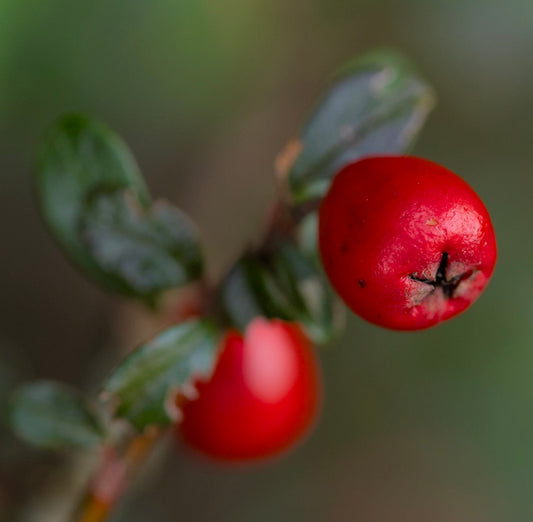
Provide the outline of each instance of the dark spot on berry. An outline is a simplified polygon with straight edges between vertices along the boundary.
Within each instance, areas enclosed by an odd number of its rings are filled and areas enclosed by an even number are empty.
[[[343,253],[347,253],[350,249],[349,244],[347,243],[343,243],[341,246],[341,252]]]
[[[359,279],[358,282],[359,286],[362,288],[366,287],[367,283],[364,279]]]

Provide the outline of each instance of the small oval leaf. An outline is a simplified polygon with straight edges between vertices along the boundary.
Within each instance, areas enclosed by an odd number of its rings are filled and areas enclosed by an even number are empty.
[[[259,316],[300,322],[305,328],[310,338],[318,344],[325,344],[338,332],[343,312],[316,264],[305,256],[297,247],[289,243],[282,243],[268,255],[255,256],[251,253],[244,256],[236,263],[223,282],[221,290],[221,297],[224,310],[233,323],[241,330],[245,329],[250,321]]]
[[[39,151],[36,178],[36,188],[43,216],[49,228],[70,259],[90,277],[98,282],[106,289],[131,297],[138,297],[152,304],[155,293],[184,284],[200,275],[202,262],[199,245],[194,228],[182,213],[165,203],[158,203],[151,207],[150,197],[136,163],[126,144],[114,133],[101,123],[80,115],[65,115],[48,129]]]
[[[162,201],[158,202],[147,211],[141,207],[130,193],[125,191],[99,191],[89,198],[81,222],[81,233],[93,258],[109,277],[127,293],[149,299],[163,290],[179,286],[200,276],[202,271],[202,257],[195,228],[188,218],[176,208]]]
[[[403,153],[411,146],[434,104],[433,90],[414,70],[410,63],[400,54],[390,51],[381,51],[371,53],[343,68],[329,90],[319,103],[303,129],[299,141],[301,148],[296,158],[285,167],[290,191],[296,203],[302,203],[308,200],[322,197],[328,189],[332,176],[344,165],[366,155]]]
[[[140,431],[150,425],[165,425],[179,420],[174,399],[178,393],[188,393],[194,384],[195,379],[209,376],[215,366],[218,341],[216,329],[205,320],[191,320],[165,330],[149,342],[140,346],[117,367],[103,386],[103,395],[116,402],[115,416],[125,418]]]
[[[88,195],[105,188],[118,189],[129,189],[143,206],[149,206],[149,196],[142,177],[133,157],[124,142],[114,133],[102,124],[81,115],[71,114],[59,118],[46,132],[39,150],[35,182],[42,215],[51,232],[69,257],[81,268],[92,277],[96,279],[108,289],[120,292],[122,289],[104,273],[87,251],[87,247],[80,234],[79,227]]]
[[[255,318],[259,316],[289,320],[297,314],[296,310],[292,309],[290,303],[275,280],[259,259],[250,254],[246,254],[237,261],[225,278],[221,287],[221,299],[224,310],[231,321],[239,330],[244,331],[249,323]]]
[[[59,383],[48,381],[38,381],[21,386],[14,394],[11,401],[9,413],[9,421],[12,428],[19,437],[31,444],[38,447],[52,449],[59,449],[63,447],[89,448],[99,444],[102,440],[104,431],[92,409],[79,392]]]
[[[308,257],[297,247],[290,243],[281,244],[275,253],[272,263],[274,276],[297,312],[293,319],[302,323],[306,330],[309,337],[317,344],[324,344],[332,340],[339,332],[343,324],[345,310],[340,304],[314,259]]]

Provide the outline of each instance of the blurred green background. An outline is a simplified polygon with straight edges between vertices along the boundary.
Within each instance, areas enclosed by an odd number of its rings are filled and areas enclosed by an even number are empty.
[[[533,6],[529,0],[356,1],[202,0],[0,0],[0,311],[0,398],[21,378],[44,377],[90,387],[123,347],[115,325],[127,305],[100,293],[67,264],[41,224],[32,199],[30,172],[41,130],[62,111],[83,111],[103,120],[123,135],[137,156],[153,194],[179,203],[202,226],[212,274],[217,274],[254,237],[274,194],[273,159],[287,140],[293,136],[332,72],[344,61],[375,46],[391,45],[409,54],[436,89],[439,102],[414,152],[450,167],[475,187],[491,212],[499,243],[499,262],[493,280],[483,297],[468,313],[436,329],[414,334],[388,332],[351,317],[342,340],[322,353],[327,391],[325,408],[318,429],[303,446],[283,460],[250,468],[226,468],[199,460],[177,447],[126,497],[113,521],[231,521],[486,522],[525,522],[532,519],[533,453],[533,277],[533,199]],[[58,458],[29,450],[3,431],[0,437],[0,520],[15,521],[17,509],[48,480]]]

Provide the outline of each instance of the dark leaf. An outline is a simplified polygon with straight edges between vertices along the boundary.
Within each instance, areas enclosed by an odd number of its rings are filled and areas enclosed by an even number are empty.
[[[130,294],[149,298],[166,289],[179,286],[200,276],[202,269],[202,258],[194,226],[184,214],[165,202],[158,202],[147,211],[142,208],[128,192],[118,191],[97,192],[89,199],[82,219],[81,232],[92,257],[107,275]]]
[[[299,248],[286,242],[274,253],[273,266],[274,276],[296,312],[294,319],[302,323],[311,339],[318,344],[324,344],[330,341],[338,333],[344,317],[344,309],[339,303],[315,260],[308,258]]]
[[[343,309],[340,307],[317,265],[303,254],[298,248],[289,243],[283,243],[273,252],[266,257],[248,254],[239,260],[222,283],[222,300],[225,311],[231,320],[240,330],[244,330],[250,321],[256,317],[261,316],[299,322],[304,326],[310,338],[318,344],[326,343],[337,333]]]
[[[343,69],[326,94],[318,104],[304,128],[298,141],[299,147],[286,167],[289,187],[295,202],[300,203],[323,196],[328,189],[332,176],[344,165],[367,155],[404,153],[410,148],[434,103],[433,90],[414,70],[404,57],[394,52],[379,51],[370,54]],[[293,141],[290,150],[295,150]]]
[[[12,428],[21,438],[33,445],[44,448],[55,449],[66,447],[88,448],[100,443],[103,436],[103,429],[90,407],[81,395],[76,391],[64,385],[49,381],[39,381],[22,386],[16,391],[11,399],[9,420]]]
[[[157,291],[181,285],[199,274],[201,263],[199,249],[194,230],[181,213],[166,204],[158,204],[151,209],[150,198],[136,163],[124,142],[103,124],[80,115],[66,115],[58,120],[46,133],[39,151],[36,180],[37,193],[44,218],[49,228],[71,260],[90,277],[109,290],[151,301]]]
[[[141,430],[150,425],[165,425],[179,420],[179,412],[174,398],[180,393],[187,394],[193,388],[195,379],[208,377],[214,368],[218,346],[216,329],[205,321],[189,321],[166,330],[149,342],[139,347],[120,365],[116,368],[104,385],[103,390],[104,397],[108,396],[118,404],[114,415],[128,419],[137,429]]]
[[[244,331],[250,321],[259,316],[289,320],[297,313],[292,309],[290,304],[270,272],[261,261],[251,254],[246,254],[237,261],[223,282],[221,291],[221,295],[224,309],[233,323],[239,330]]]
[[[318,240],[318,212],[310,212],[299,222],[297,229],[296,237],[298,245],[305,257],[313,261],[318,264],[320,263],[320,258]]]

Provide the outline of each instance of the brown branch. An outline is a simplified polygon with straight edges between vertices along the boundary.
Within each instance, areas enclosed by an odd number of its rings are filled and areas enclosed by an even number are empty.
[[[135,436],[126,447],[122,454],[118,454],[116,448],[110,445],[103,449],[101,457],[101,463],[90,485],[89,490],[79,508],[72,518],[73,522],[105,522],[122,496],[156,443],[161,437],[164,432],[156,428],[147,430],[144,434]]]

